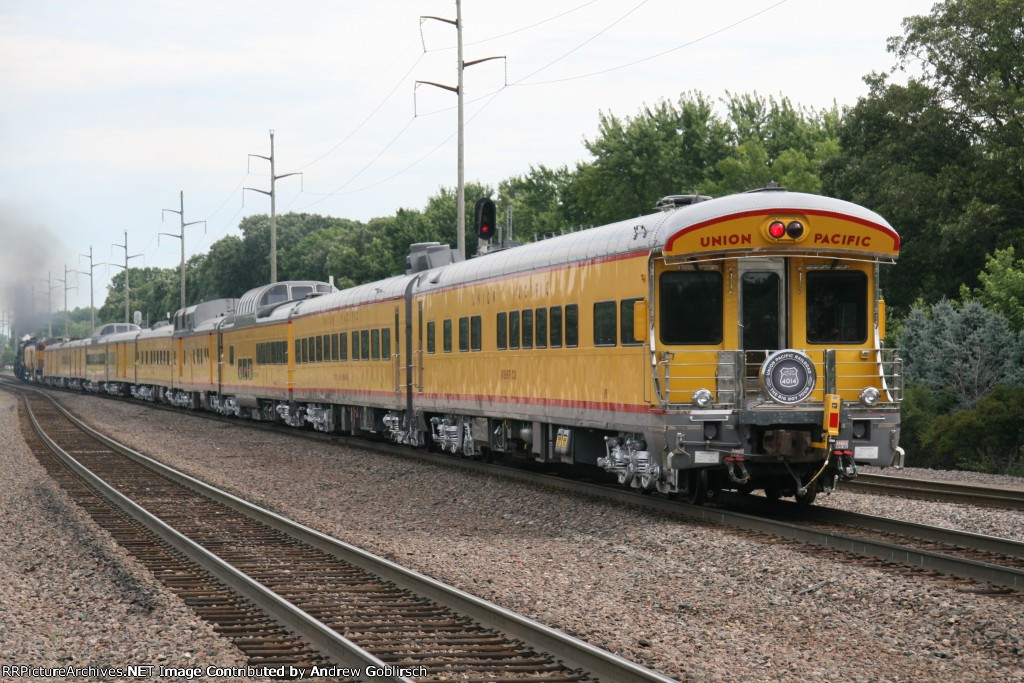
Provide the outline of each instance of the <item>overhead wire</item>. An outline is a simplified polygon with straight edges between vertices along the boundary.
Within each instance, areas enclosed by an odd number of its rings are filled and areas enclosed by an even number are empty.
[[[589,1],[563,12],[534,23],[497,35],[466,43],[464,43],[464,47],[467,47],[481,44],[506,37],[535,28],[542,25],[561,18],[593,4],[599,0],[589,0]],[[431,52],[444,51],[457,49],[457,46],[447,46],[442,48],[436,48],[426,51]]]
[[[753,19],[789,1],[787,0],[781,0],[728,25],[689,41],[666,50],[626,63],[593,72],[557,79],[524,83],[524,81],[549,67],[572,52],[566,54],[535,71],[512,83],[511,86],[524,86],[552,84],[596,76],[626,68],[652,60],[693,45],[709,38],[713,37]],[[573,49],[574,51],[590,40]]]

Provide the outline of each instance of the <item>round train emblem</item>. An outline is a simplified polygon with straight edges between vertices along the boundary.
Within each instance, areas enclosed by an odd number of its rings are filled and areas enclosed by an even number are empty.
[[[805,400],[816,387],[816,371],[808,356],[798,351],[787,349],[775,353],[767,358],[761,366],[760,381],[763,389],[774,401],[784,404],[794,404]]]

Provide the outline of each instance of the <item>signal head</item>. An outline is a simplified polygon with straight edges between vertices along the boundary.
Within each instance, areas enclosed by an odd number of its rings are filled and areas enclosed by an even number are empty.
[[[494,202],[488,198],[482,198],[477,200],[474,213],[474,226],[478,237],[484,240],[489,240],[495,235],[496,229],[496,208]]]

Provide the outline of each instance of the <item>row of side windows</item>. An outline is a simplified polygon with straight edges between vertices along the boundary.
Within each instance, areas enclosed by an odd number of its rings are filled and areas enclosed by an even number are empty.
[[[296,362],[302,364],[307,363],[330,362],[366,360],[389,360],[391,356],[391,331],[388,327],[375,329],[354,331],[350,334],[345,332],[303,338],[296,341]],[[351,346],[348,344],[351,335]]]
[[[281,364],[287,364],[287,342],[283,341],[263,342],[256,344],[256,363],[261,365],[270,364],[278,365]]]
[[[496,320],[497,350],[539,349],[567,347],[571,348],[579,346],[579,319],[578,304],[497,313]],[[594,307],[594,340],[596,346],[615,346],[620,343],[625,346],[642,344],[643,341],[633,337],[634,304],[643,298],[632,298],[619,301],[597,302]],[[478,351],[482,349],[481,316],[467,316],[459,319],[459,351]],[[451,318],[442,321],[443,351],[449,354],[453,349],[453,326]],[[436,323],[430,320],[426,325],[428,353],[436,353]]]
[[[480,315],[474,316],[464,316],[458,319],[458,347],[461,352],[476,351],[482,351],[482,319]],[[453,319],[446,319],[442,321],[443,349],[445,353],[451,353],[453,349]],[[427,326],[427,352],[432,354],[436,352],[436,321],[428,321]]]
[[[603,347],[620,345],[627,346],[641,345],[643,340],[634,338],[634,305],[643,298],[629,298],[617,302],[613,300],[609,301],[599,302],[594,305],[594,345]],[[619,313],[617,317],[617,307]]]
[[[146,365],[171,365],[171,352],[166,350],[154,350],[152,351],[136,351],[136,362]]]
[[[497,314],[497,349],[504,350],[529,349],[560,348],[564,345],[571,348],[579,345],[578,324],[578,305],[572,304],[564,307],[556,306],[548,308],[526,309],[520,311],[502,312]]]

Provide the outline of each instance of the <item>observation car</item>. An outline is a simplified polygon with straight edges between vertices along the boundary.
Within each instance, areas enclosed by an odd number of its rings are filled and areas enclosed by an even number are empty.
[[[173,328],[90,339],[87,352],[105,360],[106,390],[260,420],[275,420],[328,432],[373,433],[413,446],[427,446],[468,457],[491,453],[601,468],[627,486],[682,495],[694,503],[717,490],[764,490],[769,497],[792,496],[805,503],[856,473],[858,465],[900,466],[901,362],[895,349],[883,347],[886,310],[879,291],[879,267],[897,258],[901,238],[884,219],[866,208],[832,198],[768,188],[715,199],[693,195],[666,197],[654,214],[494,252],[458,263],[442,245],[415,245],[406,274],[340,291],[323,282],[285,282],[258,288],[241,297],[178,311]],[[47,361],[46,380],[66,384],[68,365]],[[61,351],[58,343],[46,349],[47,358]]]

